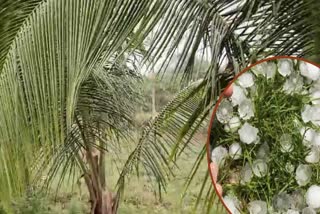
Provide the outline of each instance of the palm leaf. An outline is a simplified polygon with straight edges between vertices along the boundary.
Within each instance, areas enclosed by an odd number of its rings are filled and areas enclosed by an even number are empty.
[[[197,127],[202,121],[198,117],[194,119],[194,123],[188,129],[189,131],[185,132],[184,124],[188,122],[188,117],[192,115],[200,106],[198,103],[202,98],[204,85],[202,81],[198,81],[185,88],[170,102],[163,109],[156,118],[152,119],[144,129],[141,137],[136,147],[124,165],[117,184],[119,194],[122,194],[126,179],[135,169],[138,174],[140,166],[146,171],[152,181],[156,180],[160,185],[161,189],[165,189],[169,178],[174,175],[173,172],[173,167],[178,167],[175,163],[175,159],[171,151],[174,147],[177,152],[181,152],[187,148],[184,144],[192,144],[191,140],[191,136],[194,135],[193,129]],[[180,144],[176,144],[177,141]]]
[[[125,1],[99,1],[73,0],[69,1],[59,0],[48,0],[39,2],[33,1],[21,7],[24,13],[12,22],[16,24],[8,33],[8,39],[2,45],[9,48],[2,50],[1,55],[4,63],[1,67],[0,88],[1,93],[0,100],[3,104],[0,109],[1,138],[0,147],[3,154],[1,161],[1,174],[0,183],[3,194],[0,195],[0,201],[6,201],[22,193],[34,178],[34,174],[30,170],[34,165],[37,154],[41,154],[45,157],[55,157],[58,151],[64,151],[65,155],[57,164],[62,166],[66,162],[71,163],[64,165],[63,171],[67,172],[68,166],[74,165],[73,156],[79,147],[76,140],[68,141],[70,133],[78,134],[74,129],[75,119],[79,117],[83,118],[83,109],[89,106],[96,112],[108,114],[109,118],[99,121],[111,129],[116,128],[121,129],[120,125],[113,122],[127,120],[131,109],[119,99],[114,99],[114,96],[126,96],[132,100],[135,95],[130,94],[126,84],[119,85],[119,81],[129,79],[112,75],[103,75],[104,73],[117,72],[117,69],[108,69],[104,67],[112,62],[116,62],[128,46],[124,45],[129,38],[134,39],[134,30],[149,10],[152,2],[131,0]],[[112,90],[122,86],[116,92],[123,91],[121,95]],[[95,115],[88,121],[97,119],[99,115]],[[100,91],[89,90],[89,87],[99,89]],[[107,94],[102,88],[110,88]],[[90,105],[97,102],[101,103],[98,105]],[[6,7],[9,13],[10,5]],[[53,176],[58,168],[54,169]],[[106,100],[106,95],[111,95]]]
[[[25,20],[32,12],[41,2],[41,0],[1,0],[0,3],[0,39],[1,37],[0,46],[0,70],[4,63],[7,54],[10,49],[12,42],[23,24]]]

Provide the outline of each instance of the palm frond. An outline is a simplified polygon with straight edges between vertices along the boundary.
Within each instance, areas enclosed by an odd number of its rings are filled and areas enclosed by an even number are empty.
[[[0,71],[4,63],[6,56],[11,47],[11,44],[18,32],[22,26],[25,20],[32,12],[43,0],[1,0],[0,3],[0,39],[1,37],[0,46]]]
[[[87,151],[93,148],[97,149],[101,152],[116,153],[121,150],[123,143],[127,141],[131,141],[133,122],[131,118],[134,112],[134,108],[141,95],[137,89],[140,79],[139,75],[125,66],[121,65],[116,61],[111,64],[106,65],[103,70],[99,72],[95,71],[81,85],[77,104],[75,112],[76,119],[63,144],[62,144],[52,152],[41,158],[37,164],[45,168],[36,171],[42,172],[49,168],[47,185],[51,184],[54,179],[60,177],[59,185],[66,179],[68,175],[75,173],[74,181],[81,177],[79,173],[86,174],[89,169],[84,165],[83,160],[78,156],[83,151]],[[35,178],[37,179],[42,173]]]
[[[176,156],[182,153],[184,149],[189,148],[185,145],[195,143],[191,140],[195,129],[199,127],[203,120],[202,116],[204,117],[202,113],[196,117],[192,117],[193,121],[188,121],[189,117],[203,111],[196,111],[203,106],[198,102],[203,98],[205,82],[198,81],[185,88],[170,102],[163,109],[156,118],[152,119],[145,127],[136,147],[124,165],[117,184],[118,190],[118,194],[122,194],[126,178],[136,170],[137,175],[141,166],[151,178],[152,182],[156,180],[160,185],[161,189],[165,190],[168,180],[174,175],[173,171],[173,167],[179,167],[175,163]],[[184,125],[189,124],[187,129]]]
[[[35,155],[40,149],[45,150],[41,154],[56,154],[58,148],[65,151],[64,145],[69,145],[67,140],[69,133],[74,132],[73,127],[76,118],[85,108],[107,114],[108,118],[101,119],[101,123],[108,124],[111,129],[117,126],[114,122],[128,120],[129,106],[113,96],[126,96],[132,100],[135,95],[131,93],[126,84],[119,85],[119,80],[124,81],[129,78],[111,76],[107,76],[102,73],[116,73],[115,69],[105,68],[114,58],[117,52],[122,52],[127,48],[125,44],[132,35],[136,27],[148,12],[152,2],[144,0],[140,1],[131,0],[123,1],[49,0],[36,3],[21,7],[26,10],[18,19],[15,26],[8,32],[7,43],[2,45],[10,48],[2,50],[1,55],[4,61],[0,74],[0,100],[3,104],[0,109],[1,138],[0,145],[1,150],[4,154],[1,159],[1,174],[0,183],[2,191],[11,193],[7,195],[1,194],[0,200],[7,201],[10,197],[22,193],[34,178],[29,169],[34,165]],[[105,92],[102,87],[117,88],[116,90]],[[89,87],[95,87],[101,91],[90,91]],[[69,146],[74,151],[78,146]],[[98,114],[89,119],[97,119]],[[104,105],[95,105],[99,102]],[[120,91],[124,92],[122,94],[116,93]],[[21,27],[17,26],[21,21]]]
[[[192,79],[192,75],[196,74],[193,67],[195,59],[205,56],[210,59],[211,65],[207,71],[209,77],[214,79],[216,71],[220,68],[219,62],[225,58],[231,63],[236,72],[245,67],[251,62],[263,57],[275,55],[287,55],[308,56],[315,51],[315,47],[310,45],[317,31],[317,22],[307,22],[306,19],[314,2],[298,0],[292,1],[284,0],[276,2],[272,0],[256,1],[243,1],[239,0],[227,1],[207,1],[203,2],[195,1],[174,0],[174,1],[160,3],[158,13],[156,16],[159,20],[159,24],[153,28],[155,36],[151,36],[151,42],[147,58],[153,63],[158,63],[162,61],[162,71],[164,71],[168,65],[176,64],[175,74],[184,73],[183,79],[187,81]],[[211,85],[215,82],[213,79]]]

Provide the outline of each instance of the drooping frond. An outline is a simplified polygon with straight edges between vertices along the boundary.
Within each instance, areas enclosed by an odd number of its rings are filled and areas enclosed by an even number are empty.
[[[139,100],[140,96],[137,86],[139,85],[139,76],[135,73],[127,68],[119,65],[117,62],[106,66],[102,72],[101,70],[98,74],[94,72],[81,86],[75,113],[76,118],[73,124],[70,132],[68,132],[64,143],[46,158],[42,158],[38,163],[50,169],[49,179],[54,179],[59,175],[61,167],[66,169],[60,174],[62,182],[68,174],[72,174],[73,170],[77,170],[80,173],[86,173],[87,169],[83,167],[79,155],[81,156],[81,152],[94,148],[98,149],[102,152],[107,152],[114,153],[120,151],[123,142],[131,140],[132,130],[133,125],[132,120],[135,106]],[[42,163],[46,160],[51,160],[50,167]]]
[[[73,125],[79,115],[83,119],[82,110],[90,106],[96,112],[108,114],[108,118],[101,118],[101,124],[107,124],[114,129],[116,120],[126,120],[130,111],[130,105],[126,104],[118,97],[114,100],[114,96],[128,96],[130,100],[136,95],[128,93],[130,84],[123,84],[119,85],[119,81],[126,81],[125,74],[116,78],[117,74],[116,69],[105,68],[116,55],[115,53],[124,51],[129,38],[133,38],[133,32],[138,24],[149,11],[152,2],[145,0],[112,1],[62,0],[46,0],[38,4],[28,16],[25,12],[25,19],[10,43],[0,74],[0,118],[1,129],[0,136],[1,161],[0,160],[1,174],[0,179],[1,191],[9,194],[0,194],[0,200],[10,200],[10,196],[14,196],[24,191],[34,178],[30,170],[41,148],[44,154],[56,154],[58,148],[63,148],[68,142],[69,133],[74,132]],[[97,119],[98,114],[92,116],[89,120]],[[114,71],[116,75],[103,75]],[[107,97],[104,88],[108,89]],[[92,86],[95,90],[88,90]],[[116,88],[116,92],[110,90]],[[75,149],[74,145],[69,147]],[[100,101],[100,105],[95,104]]]
[[[206,118],[202,108],[206,107],[201,101],[204,95],[204,85],[203,81],[199,81],[192,84],[183,90],[170,102],[166,105],[156,118],[152,119],[144,129],[138,144],[127,160],[120,175],[117,186],[118,186],[119,194],[122,193],[126,178],[136,169],[139,174],[139,167],[146,171],[152,181],[156,181],[160,183],[160,187],[165,189],[167,182],[174,174],[172,169],[176,167],[175,163],[176,159],[186,148],[189,149],[186,145],[192,145],[192,137]]]
[[[157,16],[159,19],[159,23],[151,37],[151,41],[148,58],[154,63],[161,61],[164,69],[170,64],[176,65],[175,73],[184,73],[184,80],[190,80],[195,73],[193,65],[196,58],[207,57],[212,63],[207,72],[210,78],[214,78],[217,70],[222,69],[220,64],[221,60],[226,59],[230,64],[231,69],[238,71],[257,59],[274,55],[287,55],[308,56],[316,50],[315,45],[310,45],[318,31],[319,24],[315,22],[308,22],[307,18],[313,5],[317,2],[313,0],[309,1],[297,0],[292,1],[284,0],[276,2],[272,0],[255,1],[241,0],[223,1],[225,0],[194,1],[175,0],[168,2],[164,2],[160,4]]]
[[[5,61],[6,56],[11,47],[11,44],[26,19],[32,12],[43,0],[1,0],[0,3],[0,39],[1,37],[0,46],[0,71]]]

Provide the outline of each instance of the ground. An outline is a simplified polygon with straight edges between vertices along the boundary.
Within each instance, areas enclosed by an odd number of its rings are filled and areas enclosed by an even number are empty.
[[[179,166],[182,170],[177,173],[176,178],[172,180],[167,189],[167,193],[164,193],[162,201],[159,201],[155,196],[146,175],[141,174],[141,178],[133,177],[131,178],[126,187],[124,197],[120,204],[119,211],[120,214],[129,214],[133,213],[146,214],[153,213],[157,214],[192,213],[194,204],[197,198],[198,193],[201,187],[202,181],[207,170],[207,164],[204,160],[198,174],[195,176],[195,181],[183,200],[180,199],[184,189],[185,181],[198,153],[190,153],[190,154],[183,156],[179,162]],[[15,206],[16,208],[16,213],[27,214],[49,214],[58,213],[65,214],[88,213],[87,193],[84,185],[78,186],[76,184],[72,192],[71,189],[71,185],[64,183],[61,190],[57,195],[57,197],[52,193],[48,196],[39,195],[39,194],[29,198],[29,200],[23,199],[17,201]],[[115,183],[118,176],[118,170],[121,166],[121,162],[126,160],[128,153],[124,150],[119,156],[121,161],[113,155],[107,155],[107,164],[108,184],[114,186]],[[200,151],[203,142],[205,144],[205,134],[199,138],[197,147]]]

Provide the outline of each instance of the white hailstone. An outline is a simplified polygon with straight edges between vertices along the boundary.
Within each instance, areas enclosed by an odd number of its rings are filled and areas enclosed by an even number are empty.
[[[257,140],[258,134],[258,129],[246,122],[238,131],[238,133],[240,137],[241,142],[248,144],[252,144],[253,143]]]
[[[320,207],[320,186],[316,185],[311,185],[313,186],[310,186],[306,193],[305,198],[306,196],[306,202],[308,205],[310,207],[314,209],[319,209]]]
[[[305,156],[305,161],[309,163],[318,163],[320,160],[320,153],[318,148],[314,146],[313,146],[306,157]]]
[[[301,210],[306,206],[304,194],[302,190],[295,190],[291,195],[292,202],[292,206],[291,207],[298,210]]]
[[[235,160],[239,159],[241,157],[242,153],[242,149],[239,143],[234,143],[230,145],[229,150],[229,156]]]
[[[310,142],[312,141],[316,132],[311,128],[302,127],[300,130],[300,133],[302,137],[303,135],[303,139]]]
[[[314,138],[316,134],[316,133],[313,129],[309,128],[308,129],[304,127],[300,129],[300,133],[303,137],[303,144],[307,147],[311,147],[313,143]]]
[[[224,124],[228,123],[232,117],[233,115],[233,108],[231,102],[226,99],[225,99],[221,101],[220,105],[219,105],[216,113],[217,119],[220,122]]]
[[[307,207],[302,210],[302,214],[316,214],[316,211],[313,209],[309,207]]]
[[[320,103],[320,89],[314,88],[314,87],[310,89],[309,88],[309,92],[312,104],[317,105],[319,105]]]
[[[320,133],[316,132],[315,131],[311,142],[313,146],[314,146],[319,149],[320,149]]]
[[[267,159],[270,152],[270,148],[268,144],[268,142],[267,144],[266,142],[262,144],[259,148],[257,152],[257,153],[256,157],[260,159]]]
[[[290,94],[294,93],[301,92],[303,87],[303,78],[298,74],[294,73],[292,74],[291,74],[284,84],[283,89],[286,94]]]
[[[265,201],[255,200],[257,201],[253,201],[248,204],[248,210],[250,214],[267,214],[267,203]]]
[[[243,168],[242,167],[241,174],[241,183],[244,184],[250,182],[253,176],[253,174],[250,166],[247,162]]]
[[[306,123],[310,121],[315,125],[320,125],[320,107],[318,106],[305,105],[301,114],[302,118],[302,120]]]
[[[291,152],[293,150],[292,137],[290,134],[283,134],[280,138],[280,143],[281,147],[280,150],[285,153],[287,152]]]
[[[301,164],[297,167],[296,171],[296,175],[295,178],[299,186],[304,186],[308,184],[310,182],[312,174],[312,170],[310,166],[309,165],[305,165]]]
[[[299,214],[299,211],[291,209],[288,209],[286,213],[287,214]]]
[[[273,197],[273,207],[278,211],[286,211],[290,208],[292,204],[292,200],[291,196],[284,192],[278,194]]]
[[[261,75],[264,76],[266,75],[267,66],[267,62],[262,62],[264,63],[260,63],[256,65],[251,68],[252,72],[257,76]]]
[[[212,151],[211,156],[211,160],[217,164],[218,166],[222,166],[224,164],[226,157],[227,159],[228,153],[227,149],[222,146],[219,146],[215,148]]]
[[[312,115],[313,117],[312,110],[312,106],[310,105],[305,105],[301,113],[301,115],[303,122],[307,123],[308,122],[312,120]]]
[[[315,91],[311,93],[311,96],[312,104],[316,105],[320,105],[320,91]]]
[[[280,74],[281,75],[285,77],[286,76],[288,76],[292,73],[293,69],[293,64],[292,60],[286,59],[280,59],[278,62],[278,70]]]
[[[247,98],[246,95],[247,94],[246,90],[241,87],[237,85],[233,84],[233,92],[231,97],[232,105],[235,106],[239,105],[243,100]]]
[[[240,104],[238,108],[239,115],[242,119],[247,120],[253,117],[254,115],[254,107],[253,102],[249,99],[244,99]]]
[[[320,90],[320,77],[318,80],[313,82],[313,88],[316,89]]]
[[[229,128],[231,132],[233,132],[237,130],[238,130],[241,125],[241,121],[240,121],[239,117],[235,116],[231,118],[227,125]]]
[[[226,206],[228,207],[229,211],[231,211],[232,214],[240,214],[240,208],[239,203],[237,199],[231,196],[228,196],[228,195],[224,197],[223,200]]]
[[[273,78],[275,76],[276,72],[276,64],[274,62],[270,61],[268,63],[267,61],[266,68],[265,77],[268,79]]]
[[[320,126],[320,106],[313,106],[312,111],[313,117],[311,121],[314,125],[319,126]]]
[[[253,76],[251,72],[246,72],[242,74],[238,77],[238,82],[240,86],[244,88],[248,88],[254,85],[254,80]]]
[[[299,68],[302,76],[303,76],[309,79],[309,80],[316,81],[319,79],[320,75],[320,69],[316,66],[312,65],[312,64],[301,61],[299,64]]]
[[[263,177],[267,174],[268,168],[267,163],[264,161],[266,160],[258,159],[254,161],[253,160],[252,169],[253,173],[258,177]]]

